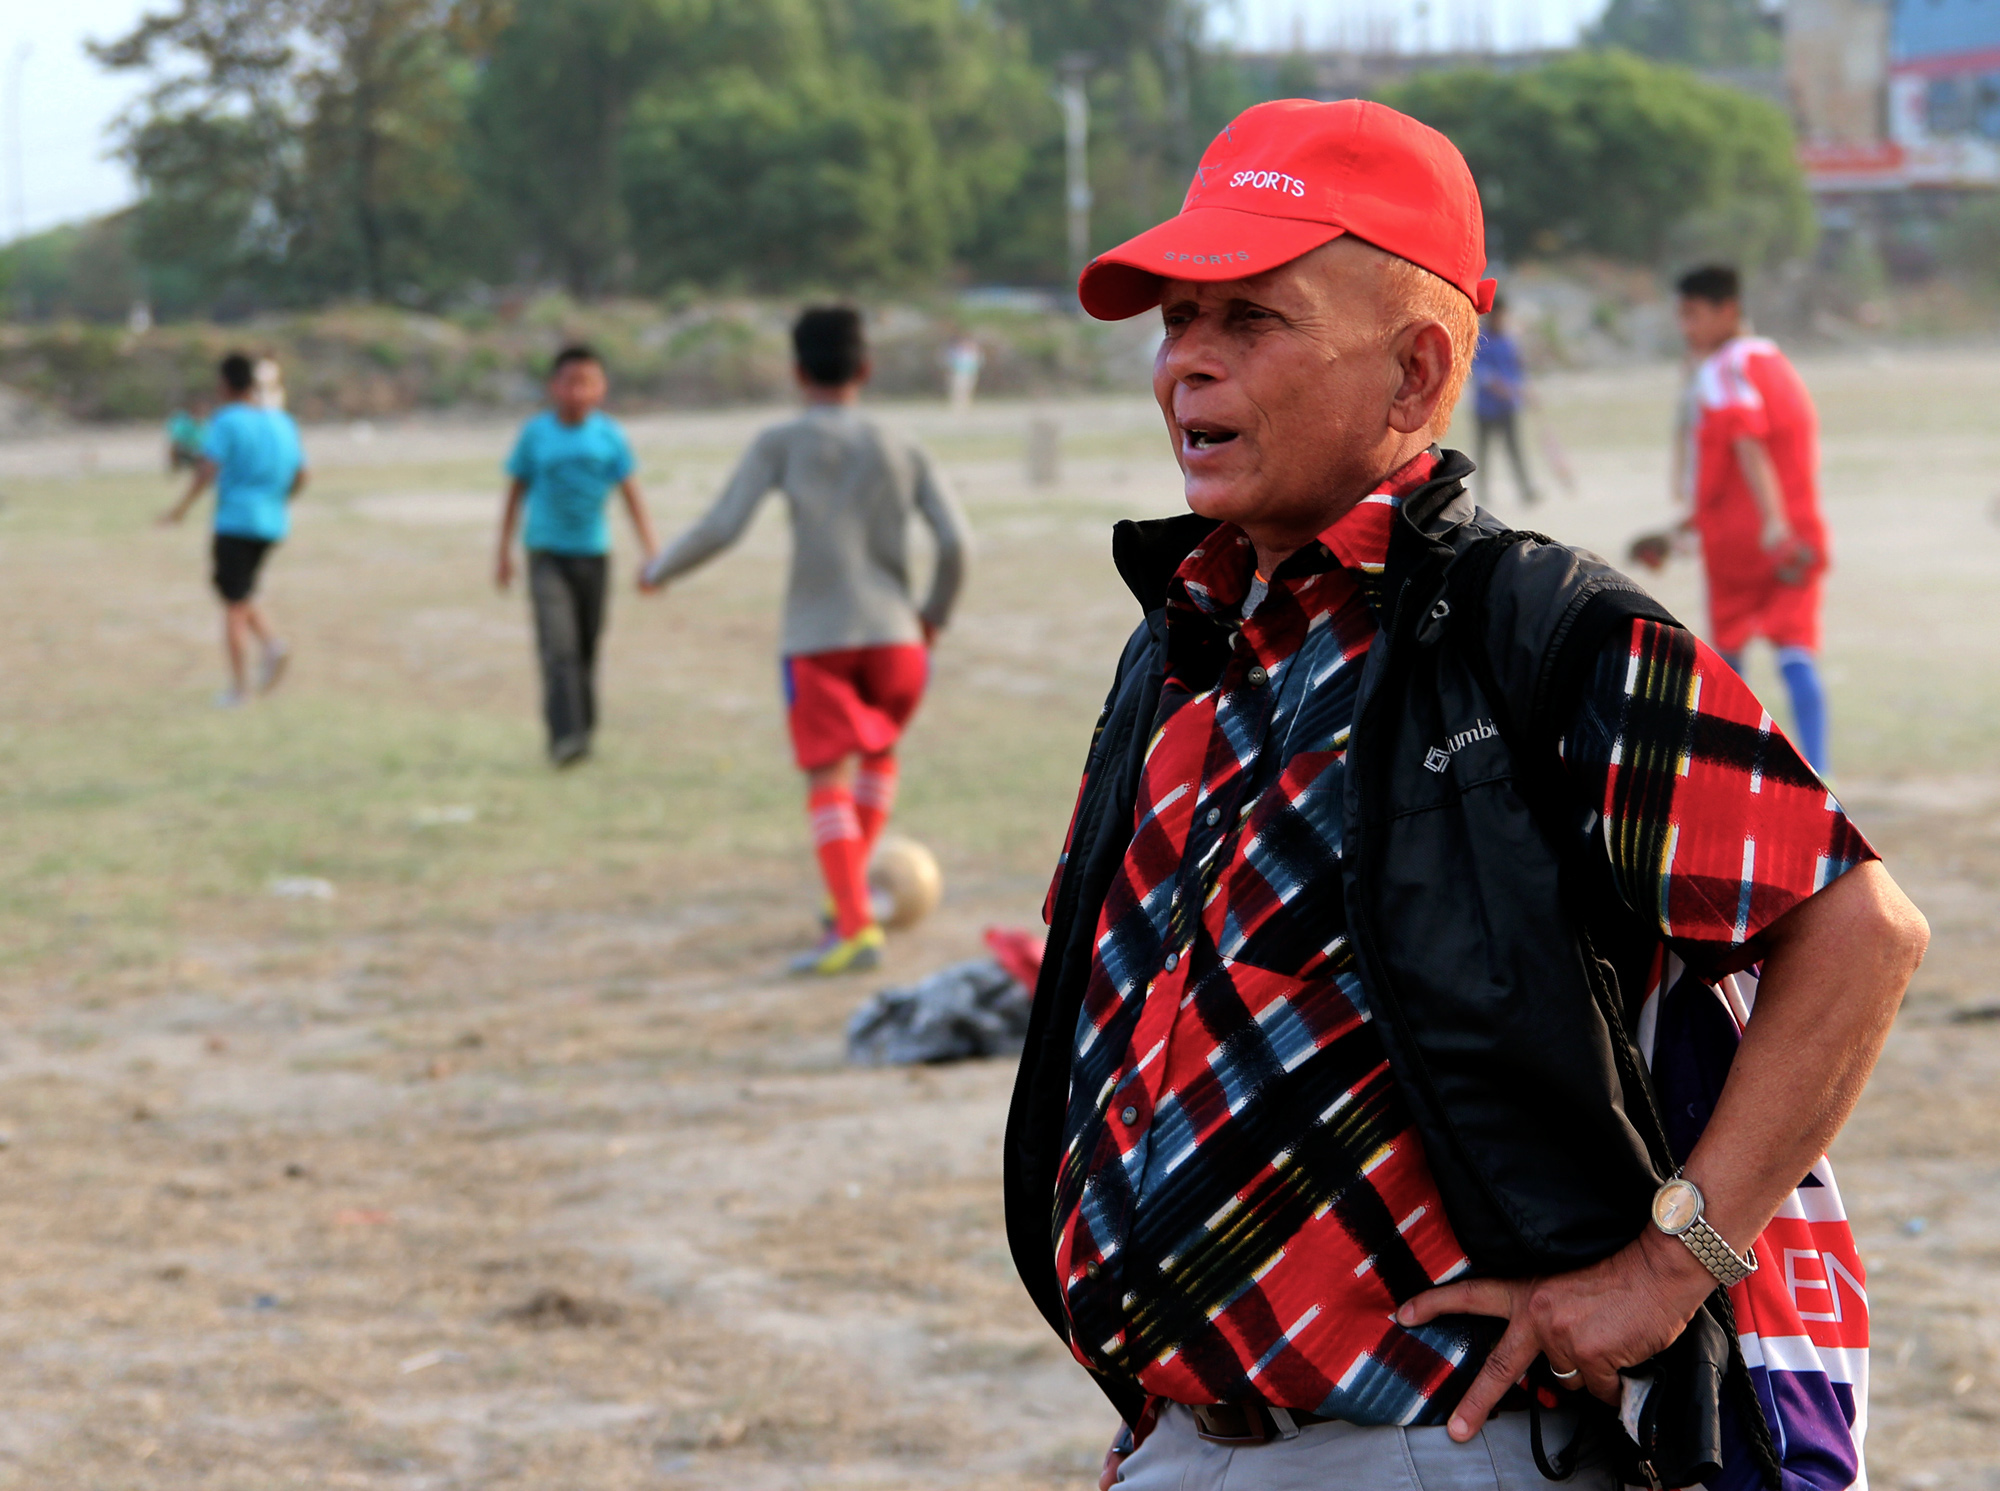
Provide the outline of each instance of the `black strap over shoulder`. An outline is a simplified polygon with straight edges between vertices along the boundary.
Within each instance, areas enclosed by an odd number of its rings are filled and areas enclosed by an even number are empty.
[[[1511,548],[1523,543],[1551,544],[1556,541],[1529,530],[1511,529],[1478,538],[1459,552],[1446,577],[1453,632],[1513,754],[1520,782],[1535,816],[1558,844],[1564,841],[1564,810],[1557,743],[1602,649],[1619,628],[1641,618],[1678,624],[1652,597],[1629,583],[1586,586],[1549,649],[1525,720],[1518,718],[1498,678],[1486,636],[1487,609],[1495,574]],[[1641,1429],[1631,1472],[1643,1470],[1655,1485],[1686,1487],[1721,1469],[1720,1401],[1731,1400],[1764,1485],[1777,1491],[1781,1484],[1780,1460],[1744,1358],[1727,1292],[1717,1288],[1680,1339],[1648,1365],[1655,1378]],[[1632,1117],[1662,1173],[1673,1170],[1671,1146],[1642,1055],[1633,1039],[1612,968],[1591,945],[1586,915],[1576,924]],[[1565,1480],[1574,1467],[1568,1452],[1546,1458],[1536,1421],[1533,1439],[1538,1468],[1548,1480]]]
[[[1554,633],[1525,719],[1496,719],[1496,724],[1539,754],[1554,745],[1605,642],[1621,627],[1641,619],[1677,626],[1679,621],[1647,592],[1611,571],[1584,585]],[[1561,547],[1555,539],[1531,530],[1510,528],[1476,539],[1460,551],[1447,573],[1447,595],[1476,677],[1497,711],[1512,713],[1507,694],[1499,684],[1487,648],[1470,644],[1483,634],[1489,594],[1497,570],[1512,548],[1525,543]]]

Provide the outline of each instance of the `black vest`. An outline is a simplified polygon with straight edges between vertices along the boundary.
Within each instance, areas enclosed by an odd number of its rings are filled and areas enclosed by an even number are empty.
[[[1648,1223],[1650,1196],[1672,1170],[1628,1036],[1656,933],[1622,906],[1590,844],[1596,816],[1568,807],[1553,746],[1606,639],[1638,617],[1673,621],[1645,592],[1590,554],[1510,531],[1474,506],[1461,485],[1471,463],[1449,452],[1434,479],[1403,502],[1385,565],[1383,629],[1365,663],[1346,765],[1344,899],[1363,986],[1455,1232],[1479,1275],[1509,1277],[1565,1271],[1599,1261],[1632,1241]],[[1187,515],[1116,527],[1113,556],[1147,614],[1125,649],[1093,741],[1008,1122],[1005,1148],[1007,1227],[1019,1275],[1052,1327],[1067,1336],[1054,1255],[1051,1214],[1075,1031],[1101,905],[1129,842],[1142,757],[1158,706],[1163,661],[1165,584],[1215,523]],[[1129,1421],[1144,1398],[1131,1380],[1099,1379]]]

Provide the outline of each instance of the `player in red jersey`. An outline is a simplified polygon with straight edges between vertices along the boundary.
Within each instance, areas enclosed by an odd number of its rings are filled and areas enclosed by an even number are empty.
[[[1679,280],[1679,320],[1686,344],[1698,362],[1688,398],[1688,439],[1679,459],[1692,462],[1692,522],[1701,544],[1707,579],[1713,645],[1740,674],[1747,645],[1761,635],[1775,647],[1795,716],[1795,739],[1810,764],[1823,774],[1828,766],[1826,704],[1817,669],[1823,578],[1828,566],[1828,537],[1818,497],[1818,425],[1813,403],[1798,373],[1771,340],[1746,334],[1737,271],[1713,264],[1693,270]]]

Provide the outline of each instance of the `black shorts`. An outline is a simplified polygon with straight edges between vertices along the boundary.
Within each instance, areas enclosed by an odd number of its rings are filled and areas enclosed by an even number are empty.
[[[212,582],[217,592],[226,603],[235,604],[248,600],[254,592],[259,570],[275,541],[217,532],[213,537],[212,557],[213,561]]]

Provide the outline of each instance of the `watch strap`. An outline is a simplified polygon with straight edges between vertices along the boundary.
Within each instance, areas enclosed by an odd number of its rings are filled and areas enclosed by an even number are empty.
[[[1757,1271],[1759,1267],[1754,1250],[1746,1257],[1735,1252],[1717,1230],[1699,1216],[1687,1229],[1678,1235],[1682,1242],[1724,1288],[1732,1287]]]

